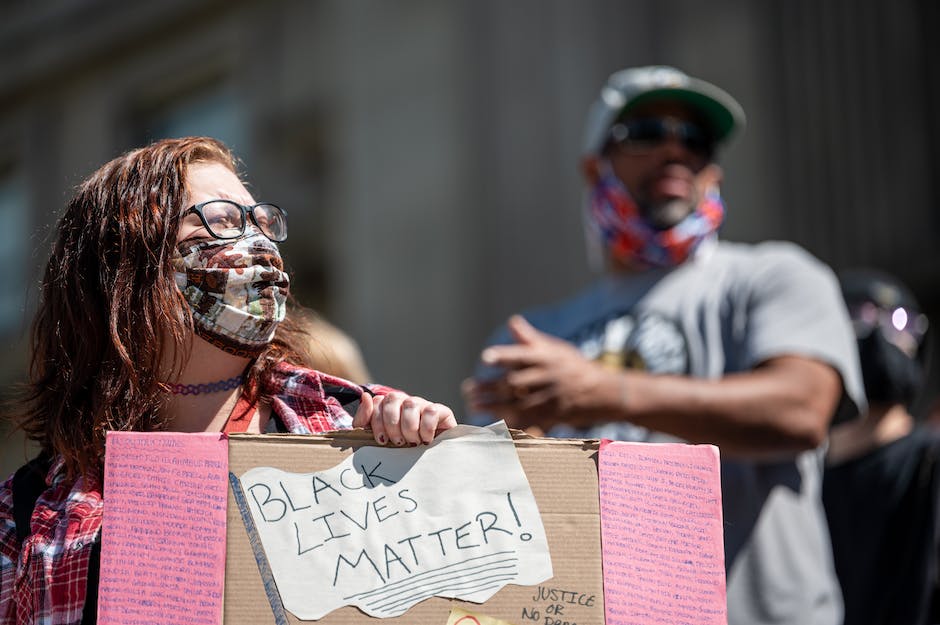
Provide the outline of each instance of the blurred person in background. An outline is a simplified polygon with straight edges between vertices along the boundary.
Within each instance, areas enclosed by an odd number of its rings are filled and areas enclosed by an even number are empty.
[[[430,442],[437,431],[457,424],[449,408],[381,386],[364,386],[305,367],[299,328],[285,316],[289,282],[277,244],[287,238],[286,212],[271,203],[257,203],[242,183],[228,148],[211,138],[168,139],[129,152],[102,166],[80,185],[59,221],[53,250],[45,271],[32,336],[30,377],[17,424],[41,447],[41,454],[0,485],[0,624],[75,624],[95,621],[103,498],[102,483],[106,431],[256,432],[314,433],[357,426],[371,427],[378,443],[400,445]]]
[[[745,124],[743,109],[727,92],[669,66],[630,68],[611,75],[588,114],[583,169],[587,187],[585,215],[589,235],[604,264],[604,276],[580,294],[556,306],[512,318],[483,351],[477,376],[463,385],[472,422],[502,418],[512,426],[559,436],[654,442],[680,440],[720,447],[729,624],[840,625],[842,606],[821,499],[823,444],[835,414],[856,415],[864,400],[854,341],[834,274],[798,246],[777,242],[749,245],[719,242],[716,235],[726,212],[718,189],[723,175],[715,154]]]
[[[873,270],[852,270],[840,275],[843,294],[855,330],[869,408],[862,418],[837,425],[832,431],[822,492],[832,538],[835,563],[845,600],[845,625],[924,625],[938,622],[938,532],[940,496],[940,433],[919,424],[909,409],[925,385],[924,344],[927,322],[910,290],[894,276]]]
[[[287,313],[305,335],[306,340],[301,342],[301,354],[304,358],[304,364],[310,368],[364,385],[372,380],[358,343],[348,334],[312,310],[293,305]]]

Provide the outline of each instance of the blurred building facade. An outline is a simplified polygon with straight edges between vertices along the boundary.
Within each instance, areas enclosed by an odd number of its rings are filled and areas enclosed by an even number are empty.
[[[24,375],[26,330],[55,220],[74,186],[102,163],[127,149],[163,136],[210,134],[227,141],[242,158],[255,197],[281,204],[290,211],[290,239],[283,247],[298,298],[356,337],[377,380],[459,406],[458,383],[471,372],[485,334],[509,313],[569,294],[589,277],[582,241],[577,163],[584,110],[610,71],[629,65],[667,62],[723,86],[743,103],[750,126],[723,158],[729,214],[723,237],[740,240],[793,239],[836,268],[863,265],[887,269],[911,284],[937,326],[940,242],[940,41],[928,35],[940,29],[940,6],[930,0],[715,0],[704,4],[695,0],[392,0],[164,0],[160,2],[0,0],[0,259],[8,271],[0,284],[0,339],[10,347],[0,369],[4,390]],[[22,460],[22,443],[4,437],[4,474]]]

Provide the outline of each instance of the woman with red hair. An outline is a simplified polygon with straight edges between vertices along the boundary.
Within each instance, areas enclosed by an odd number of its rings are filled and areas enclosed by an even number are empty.
[[[239,179],[232,153],[217,140],[199,137],[165,140],[124,154],[101,167],[80,185],[58,224],[57,237],[42,282],[39,307],[33,328],[30,376],[18,423],[41,448],[41,454],[0,486],[0,622],[68,624],[94,622],[102,504],[102,478],[106,431],[227,431],[312,433],[354,427],[370,427],[378,443],[397,445],[430,443],[436,432],[457,425],[450,408],[380,386],[362,386],[303,367],[303,335],[286,317],[289,280],[276,245],[287,237],[286,213],[274,204],[256,202]]]

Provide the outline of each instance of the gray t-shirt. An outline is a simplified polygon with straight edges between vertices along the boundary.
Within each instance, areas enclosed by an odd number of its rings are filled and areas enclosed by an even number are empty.
[[[563,304],[524,315],[535,327],[576,344],[586,356],[612,365],[712,379],[749,370],[769,358],[788,354],[811,357],[832,365],[841,375],[846,392],[842,408],[853,414],[865,404],[855,342],[834,275],[826,266],[792,243],[772,242],[750,245],[721,242],[703,250],[695,259],[674,269],[650,271],[631,276],[609,275]],[[842,616],[841,596],[834,572],[829,538],[820,496],[823,451],[808,451],[788,461],[764,463],[722,460],[722,482],[729,617],[729,625],[760,624],[838,625]],[[557,425],[548,436],[597,438],[657,442],[677,439],[626,423],[607,423],[585,430]],[[511,343],[504,327],[490,343]],[[477,374],[485,377],[493,373],[481,369]]]

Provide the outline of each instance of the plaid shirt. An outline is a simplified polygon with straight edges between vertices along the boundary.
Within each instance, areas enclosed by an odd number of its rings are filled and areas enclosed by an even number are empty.
[[[100,481],[82,478],[72,481],[65,480],[64,461],[59,456],[53,463],[46,477],[47,490],[38,498],[31,519],[31,533],[21,545],[17,540],[12,497],[12,476],[0,485],[0,625],[73,625],[81,622],[87,587],[87,576],[91,551],[95,542],[99,540],[103,505]],[[352,417],[328,391],[342,390],[360,393],[362,388],[343,379],[308,369],[282,364],[264,390],[273,397],[272,409],[290,432],[305,434],[352,428]],[[380,395],[391,391],[386,387],[370,385],[369,390]]]

